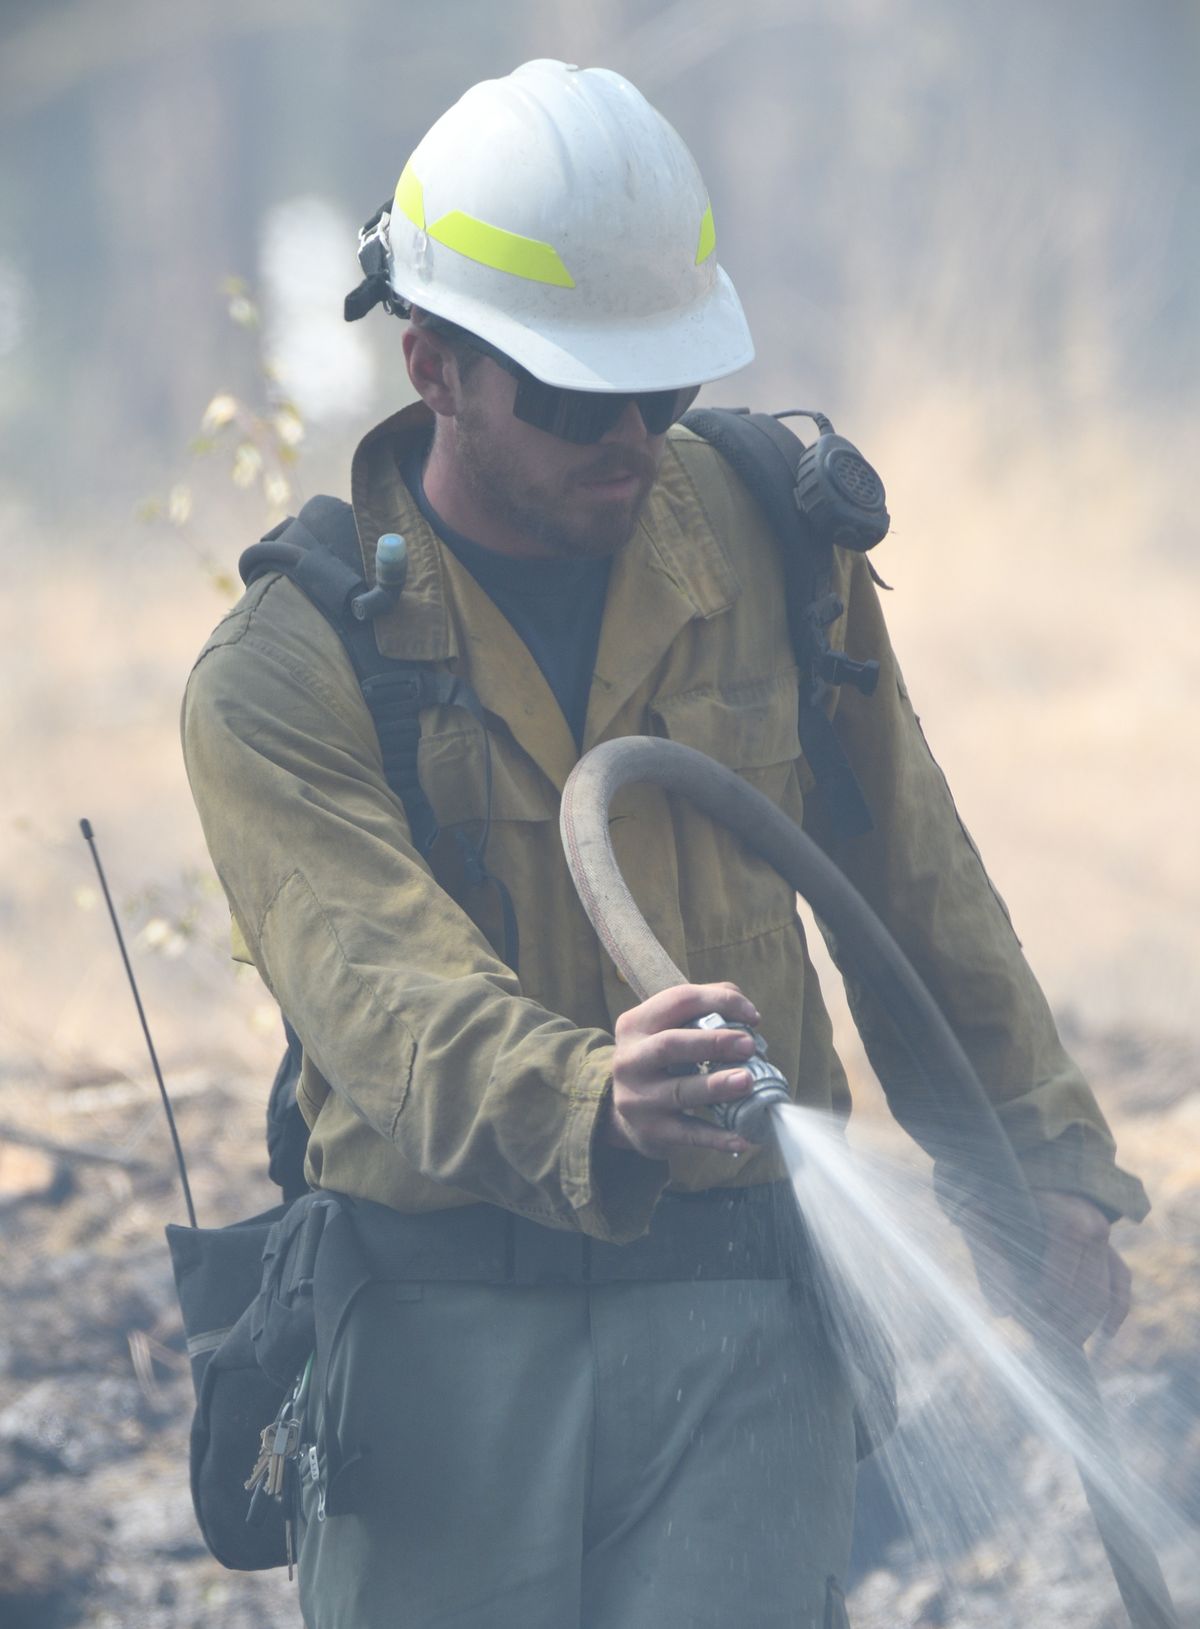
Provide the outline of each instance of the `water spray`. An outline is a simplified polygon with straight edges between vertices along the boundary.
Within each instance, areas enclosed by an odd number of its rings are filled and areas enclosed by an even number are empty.
[[[836,937],[842,957],[875,996],[904,1043],[913,1065],[911,1078],[884,1083],[894,1115],[907,1131],[949,1169],[972,1241],[1008,1261],[1027,1284],[1039,1264],[1044,1236],[1040,1213],[1000,1122],[957,1038],[890,934],[838,868],[785,814],[741,777],[692,748],[659,738],[627,737],[594,747],[575,767],[563,791],[560,819],[563,847],[577,893],[603,947],[640,1000],[687,980],[653,935],[620,872],[612,846],[608,807],[623,786],[649,782],[686,799],[733,832],[801,894]],[[1132,1629],[1178,1629],[1178,1618],[1154,1553],[1146,1539],[1090,1471],[1087,1457],[1077,1455],[1077,1467]],[[1119,1473],[1106,1412],[1083,1349],[1046,1334],[1039,1344],[1063,1377],[1057,1400],[1081,1433]],[[756,1036],[751,1092],[718,1111],[719,1122],[759,1142],[776,1117],[772,1107],[790,1099],[783,1077],[768,1063]],[[699,1026],[713,1028],[726,1024],[718,1015],[705,1015]]]

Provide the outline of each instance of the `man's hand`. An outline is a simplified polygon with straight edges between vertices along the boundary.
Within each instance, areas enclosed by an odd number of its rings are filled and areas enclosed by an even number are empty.
[[[1035,1194],[1045,1227],[1045,1246],[1035,1291],[1034,1311],[1040,1318],[1073,1343],[1081,1344],[1099,1327],[1104,1335],[1114,1335],[1128,1313],[1131,1297],[1131,1276],[1129,1268],[1109,1243],[1110,1223],[1096,1205],[1081,1196],[1044,1191]]]
[[[678,1027],[712,1011],[732,1021],[754,1025],[761,1019],[753,1004],[733,984],[685,985],[664,990],[622,1015],[616,1022],[612,1093],[600,1120],[599,1137],[608,1145],[663,1160],[680,1147],[707,1148],[729,1153],[745,1152],[754,1145],[695,1116],[697,1109],[742,1097],[751,1088],[751,1075],[736,1064],[752,1056],[754,1041],[745,1032],[686,1029]],[[678,1073],[705,1062],[725,1065],[705,1074]]]
[[[1045,1236],[1044,1251],[1031,1291],[1018,1295],[1011,1280],[984,1287],[995,1310],[1016,1316],[1033,1328],[1045,1326],[1074,1345],[1080,1345],[1099,1328],[1105,1336],[1115,1334],[1130,1308],[1131,1278],[1129,1268],[1109,1243],[1110,1223],[1096,1205],[1081,1196],[1038,1190],[1035,1196],[1043,1221]]]

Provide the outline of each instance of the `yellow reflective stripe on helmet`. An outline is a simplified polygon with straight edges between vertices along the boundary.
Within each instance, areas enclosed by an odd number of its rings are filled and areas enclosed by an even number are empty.
[[[425,221],[422,184],[413,171],[410,164],[406,164],[395,190],[394,199],[394,208],[400,210],[420,230],[425,230]]]
[[[710,203],[707,207],[700,226],[699,238],[695,261],[695,265],[700,265],[715,249],[716,238],[712,207]]]
[[[422,183],[408,163],[397,184],[394,196],[394,208],[406,216],[418,230],[427,231],[432,239],[478,263],[525,279],[573,289],[575,282],[552,245],[499,228],[460,211],[446,213],[430,227],[426,226]]]
[[[443,216],[428,229],[430,237],[451,249],[481,264],[527,280],[569,288],[575,288],[574,281],[555,249],[550,245],[492,225],[459,211],[453,211]]]

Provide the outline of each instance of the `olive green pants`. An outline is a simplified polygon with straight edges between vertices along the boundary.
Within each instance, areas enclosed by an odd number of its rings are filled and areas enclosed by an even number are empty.
[[[727,1280],[526,1287],[482,1284],[372,1284],[358,1296],[319,1380],[316,1425],[323,1456],[332,1434],[343,1470],[340,1504],[351,1513],[318,1518],[316,1484],[302,1488],[300,1602],[308,1629],[834,1629],[846,1624],[838,1584],[848,1560],[856,1465],[851,1401],[810,1296],[784,1281]]]

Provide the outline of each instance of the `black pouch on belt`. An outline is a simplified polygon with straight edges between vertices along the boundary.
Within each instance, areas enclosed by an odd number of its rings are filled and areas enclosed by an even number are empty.
[[[337,1197],[315,1193],[227,1228],[207,1230],[170,1226],[167,1233],[197,1396],[189,1447],[191,1493],[197,1520],[209,1550],[226,1568],[260,1570],[286,1565],[285,1512],[279,1500],[259,1500],[260,1520],[249,1522],[251,1496],[244,1485],[253,1468],[263,1428],[273,1421],[314,1346],[313,1283],[321,1237],[329,1217],[338,1207]]]

